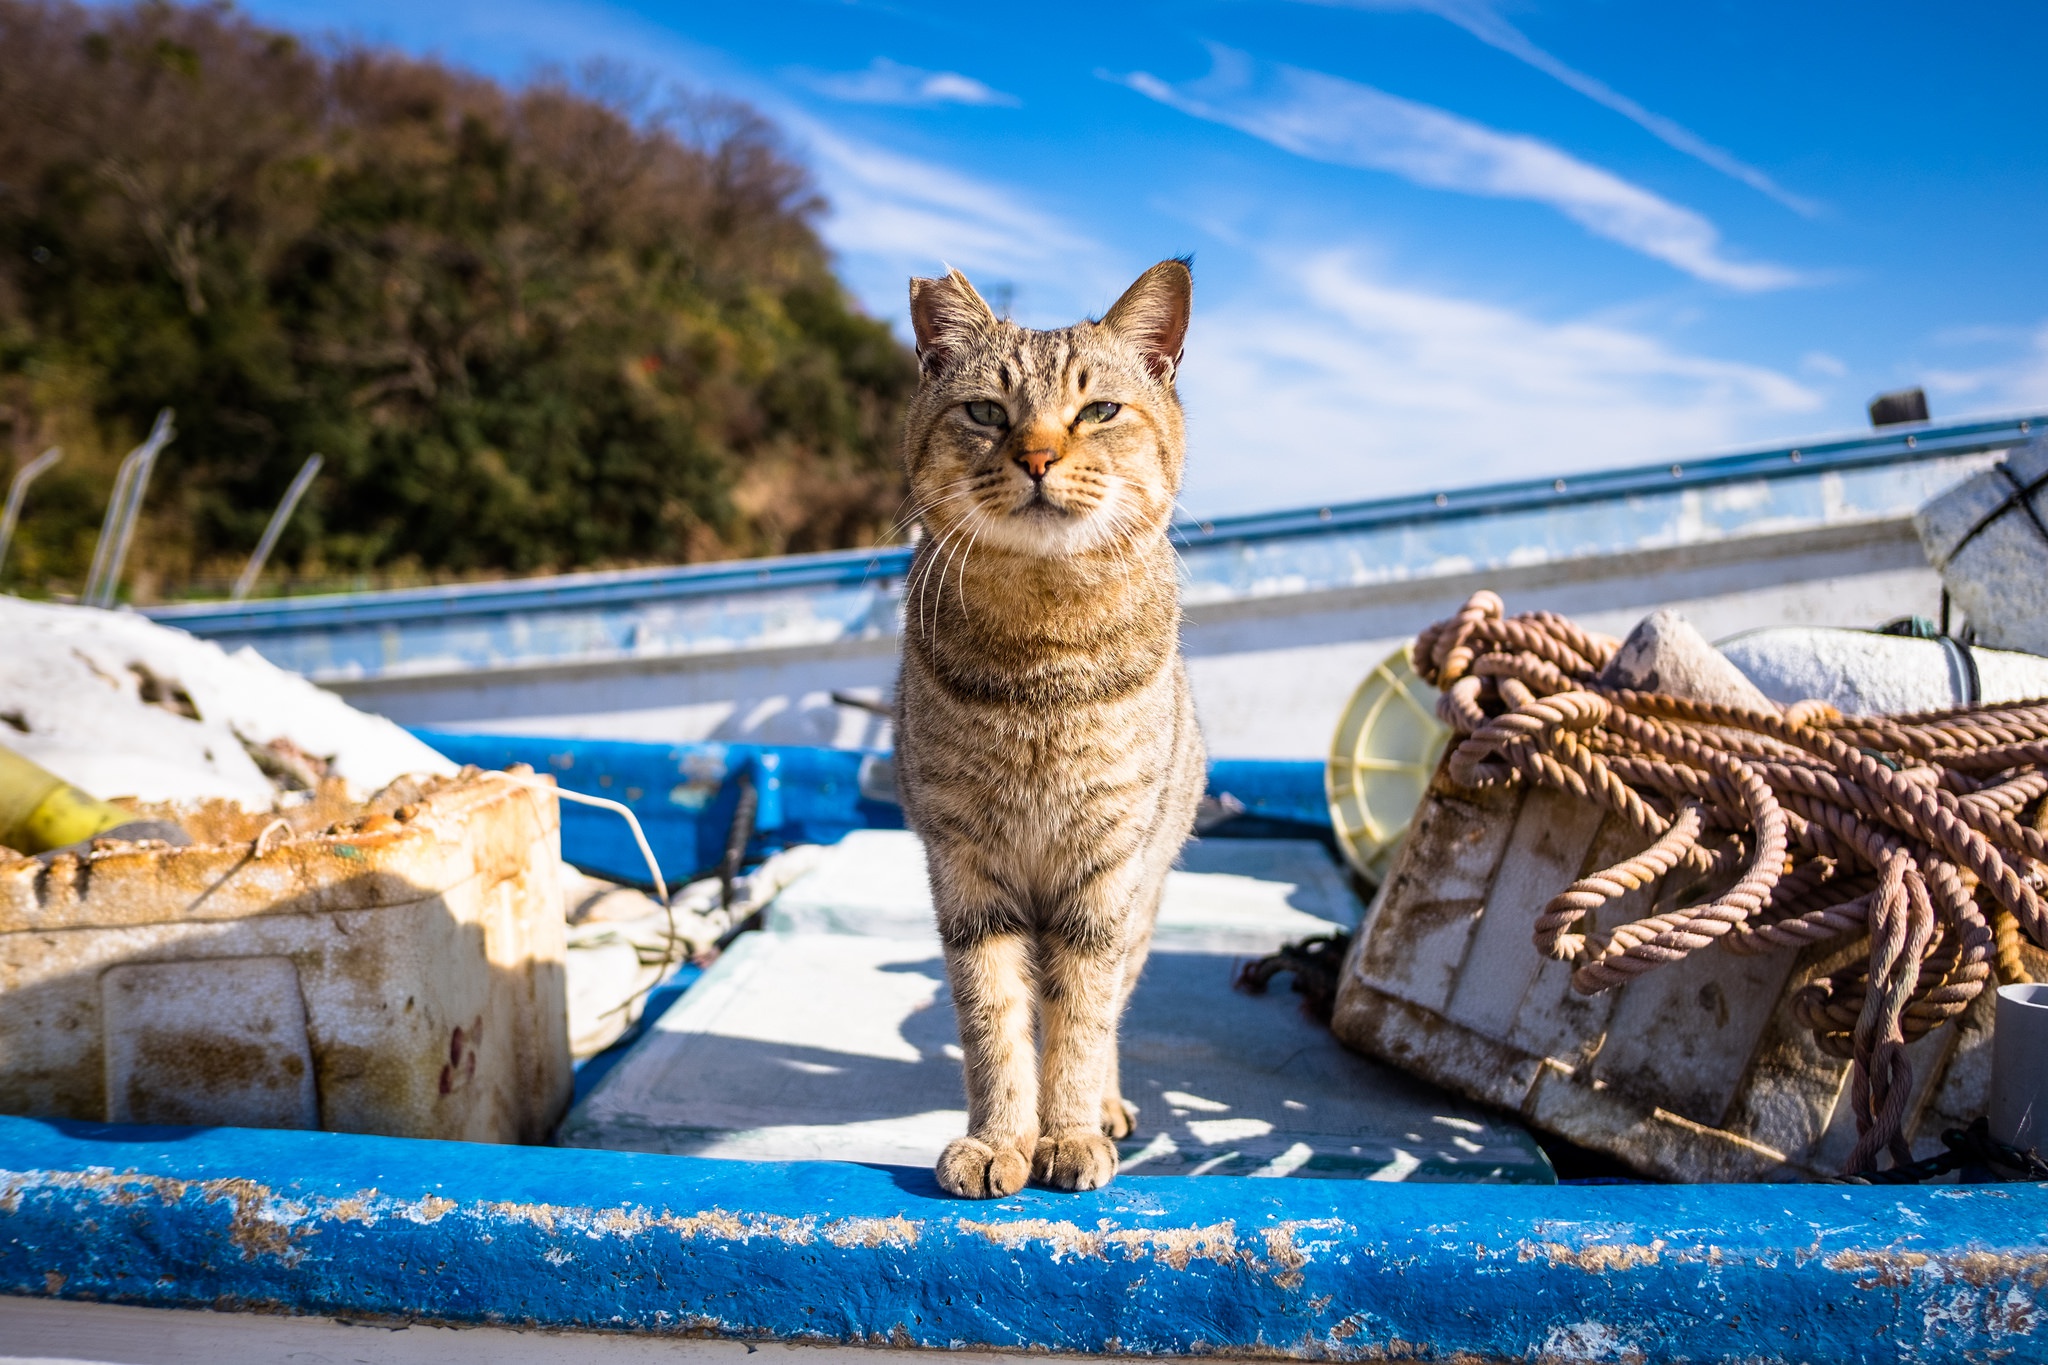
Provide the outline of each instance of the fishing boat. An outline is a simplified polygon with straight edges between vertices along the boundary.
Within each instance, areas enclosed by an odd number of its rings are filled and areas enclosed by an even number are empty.
[[[1866,624],[1939,609],[1939,586],[1910,529],[1913,509],[2039,429],[2032,417],[1936,426],[1640,469],[1180,526],[1189,660],[1212,753],[1213,821],[1175,876],[1156,957],[1126,1028],[1141,1126],[1109,1188],[970,1203],[943,1198],[920,1155],[956,1121],[958,1062],[889,764],[886,700],[908,560],[904,549],[425,590],[154,610],[157,619],[264,654],[410,726],[453,759],[495,769],[517,762],[634,811],[668,880],[714,868],[737,841],[748,862],[800,847],[825,850],[705,972],[686,966],[650,999],[633,1034],[582,1067],[576,1105],[551,1147],[480,1146],[324,1132],[153,1128],[0,1117],[0,1360],[598,1360],[816,1349],[1082,1357],[1180,1355],[1491,1361],[2028,1359],[2048,1269],[2048,1191],[2037,1185],[1664,1185],[1566,1180],[1520,1127],[1343,1053],[1284,996],[1232,993],[1233,968],[1286,938],[1349,927],[1363,908],[1337,861],[1322,754],[1359,677],[1481,584],[1615,631],[1656,606],[1678,606],[1710,636],[1766,624]],[[567,806],[560,817],[564,857],[601,877],[647,881],[639,846],[612,812]]]

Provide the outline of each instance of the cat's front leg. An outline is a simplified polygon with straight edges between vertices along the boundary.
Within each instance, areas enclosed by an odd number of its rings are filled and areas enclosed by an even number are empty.
[[[969,1133],[948,1143],[936,1167],[937,1182],[951,1195],[972,1198],[997,1198],[1014,1193],[1026,1184],[1037,1139],[1037,1081],[1031,1022],[1030,945],[1018,932],[984,932],[981,917],[962,913],[951,917],[941,911],[942,932],[949,928],[946,958],[964,1062],[969,1114]]]
[[[1115,1071],[1116,1027],[1124,995],[1126,951],[1116,935],[1086,935],[1079,941],[1064,935],[1041,935],[1038,985],[1044,1038],[1039,1138],[1033,1156],[1033,1173],[1044,1183],[1063,1190],[1091,1190],[1107,1184],[1116,1173],[1119,1153],[1105,1130],[1106,1090]]]

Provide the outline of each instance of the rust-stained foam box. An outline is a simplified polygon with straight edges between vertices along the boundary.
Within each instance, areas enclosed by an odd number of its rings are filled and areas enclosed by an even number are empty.
[[[573,1085],[566,1022],[557,804],[551,794],[474,771],[459,778],[408,779],[358,807],[333,796],[280,817],[219,803],[171,811],[196,837],[192,847],[100,841],[91,852],[41,863],[0,850],[0,1112],[116,1122],[303,1128],[471,1141],[542,1142],[566,1107]]]
[[[1848,1063],[1822,1051],[1789,1007],[1792,992],[1867,952],[1866,940],[1746,956],[1706,949],[1603,994],[1585,997],[1570,988],[1570,964],[1548,960],[1531,941],[1543,905],[1577,878],[1639,850],[1642,840],[1598,808],[1564,793],[1516,784],[1469,790],[1451,781],[1440,765],[1404,845],[1355,940],[1342,975],[1332,1028],[1349,1046],[1655,1176],[1681,1181],[1798,1180],[1838,1174],[1856,1139],[1845,1096]],[[1971,1011],[1909,1047],[1917,1081],[1906,1125],[1918,1157],[1940,1151],[1942,1129],[1982,1112],[1988,1089],[1988,991]],[[1607,908],[1601,927],[1641,915],[1645,891]]]

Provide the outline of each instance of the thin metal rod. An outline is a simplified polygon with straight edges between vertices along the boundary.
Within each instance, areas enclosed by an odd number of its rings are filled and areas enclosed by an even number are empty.
[[[232,590],[230,600],[236,602],[245,600],[256,584],[271,552],[299,502],[322,466],[324,458],[316,452],[305,461],[274,511],[258,544]]]
[[[93,569],[82,600],[89,606],[109,607],[115,600],[148,482],[158,455],[174,436],[171,408],[161,409],[147,439],[125,458],[118,472],[114,492],[94,555]]]
[[[4,568],[5,560],[30,484],[61,457],[61,448],[51,447],[16,471],[11,482],[4,511],[0,513],[0,568]]]

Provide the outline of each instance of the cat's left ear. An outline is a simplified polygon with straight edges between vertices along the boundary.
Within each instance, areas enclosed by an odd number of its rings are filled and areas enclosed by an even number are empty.
[[[950,269],[944,278],[913,278],[910,282],[910,311],[921,374],[929,375],[945,368],[959,351],[997,328],[996,316],[965,276],[956,269]]]
[[[1144,354],[1149,371],[1164,385],[1172,386],[1182,354],[1192,305],[1192,276],[1187,257],[1159,262],[1138,278],[1104,317],[1101,324],[1136,344]]]

